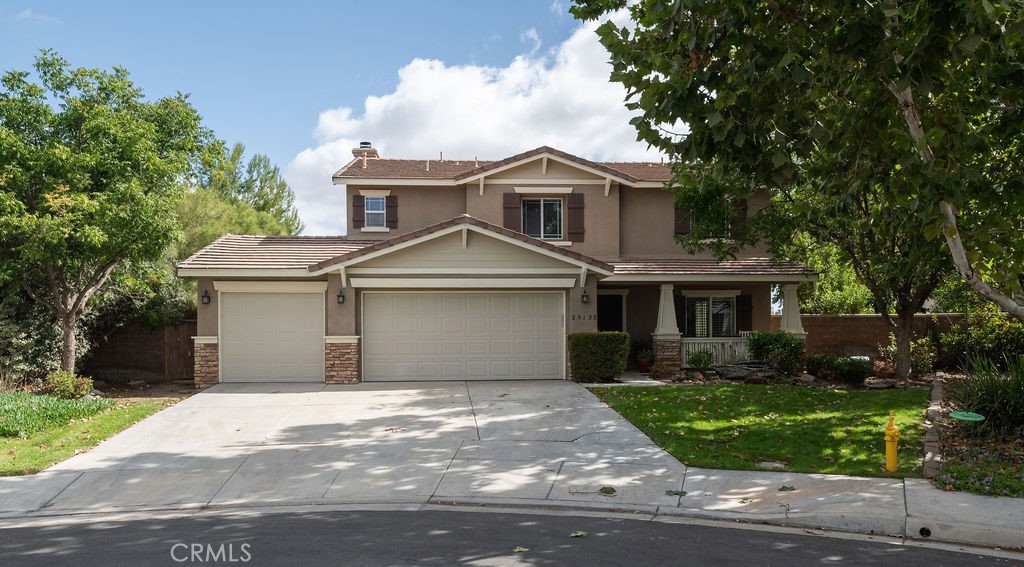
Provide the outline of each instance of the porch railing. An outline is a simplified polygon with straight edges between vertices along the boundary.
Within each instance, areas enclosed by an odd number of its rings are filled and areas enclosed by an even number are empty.
[[[711,351],[715,365],[729,364],[749,360],[749,354],[746,337],[695,338],[685,337],[681,339],[681,360],[686,366],[689,353],[700,350]]]

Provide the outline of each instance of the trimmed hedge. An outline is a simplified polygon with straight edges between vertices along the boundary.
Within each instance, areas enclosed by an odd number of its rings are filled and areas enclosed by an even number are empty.
[[[783,331],[774,333],[766,332],[754,332],[748,338],[748,349],[752,358],[767,363],[770,367],[783,376],[791,376],[797,374],[803,366],[804,341],[796,335]]]
[[[823,354],[808,354],[806,364],[807,372],[817,377],[837,380],[847,384],[856,385],[861,385],[867,377],[871,375],[872,367],[869,361],[849,357]]]
[[[712,351],[704,349],[706,350],[696,350],[687,354],[687,364],[698,370],[706,370],[712,368],[714,361],[714,357]]]
[[[625,369],[630,349],[630,335],[624,332],[587,332],[570,334],[568,338],[569,358],[573,380],[577,382],[593,382],[610,380],[622,375]]]

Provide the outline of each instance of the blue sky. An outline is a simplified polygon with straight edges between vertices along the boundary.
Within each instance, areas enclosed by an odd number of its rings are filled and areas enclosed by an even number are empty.
[[[297,195],[300,213],[310,234],[344,233],[344,208],[329,173],[347,163],[357,141],[371,140],[386,157],[433,157],[442,152],[451,157],[495,159],[545,144],[599,160],[659,159],[636,141],[622,105],[622,88],[608,83],[607,57],[593,33],[594,24],[582,25],[567,14],[568,3],[561,0],[470,1],[164,2],[59,2],[4,0],[0,3],[0,68],[28,70],[40,48],[54,49],[74,66],[105,68],[124,66],[149,98],[186,91],[209,128],[228,142],[242,141],[250,152],[266,153],[281,167]]]

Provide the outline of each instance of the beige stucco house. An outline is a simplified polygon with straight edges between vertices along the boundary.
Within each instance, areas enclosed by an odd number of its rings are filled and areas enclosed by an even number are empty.
[[[663,188],[672,172],[659,163],[597,163],[545,146],[497,161],[382,159],[371,145],[364,142],[332,179],[347,192],[347,235],[334,237],[224,236],[178,265],[178,275],[198,278],[198,334],[195,338],[197,384],[244,381],[342,382],[404,380],[567,379],[566,336],[574,332],[621,329],[654,346],[657,358],[672,365],[685,364],[687,351],[710,348],[720,362],[745,356],[745,332],[770,329],[771,285],[782,285],[785,299],[783,329],[802,334],[795,299],[796,284],[816,277],[800,265],[775,261],[762,249],[747,250],[735,260],[718,263],[709,255],[689,255],[674,238],[689,227],[689,215],[674,209],[673,196]],[[767,203],[751,202],[746,209],[751,212]]]

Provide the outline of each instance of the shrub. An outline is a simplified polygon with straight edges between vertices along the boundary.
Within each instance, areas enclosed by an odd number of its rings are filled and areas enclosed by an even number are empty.
[[[915,376],[920,376],[933,372],[937,355],[936,350],[932,343],[931,339],[927,337],[923,337],[911,342],[910,349],[910,360],[911,374]],[[889,345],[878,348],[881,358],[887,362],[895,362],[895,357],[897,348],[895,336],[891,333],[889,335]]]
[[[822,378],[834,380],[853,385],[860,385],[872,373],[872,366],[869,361],[856,358],[823,354],[808,354],[806,365],[808,373]]]
[[[687,364],[696,369],[701,370],[705,370],[711,368],[714,362],[713,352],[707,350],[695,350],[687,354]]]
[[[650,372],[651,379],[658,380],[666,380],[671,379],[673,373],[669,365],[665,363],[656,363],[651,366]]]
[[[748,338],[748,349],[752,358],[765,362],[779,374],[789,376],[796,374],[803,367],[803,360],[804,342],[800,337],[784,331],[780,331],[776,333],[760,332],[752,333]]]
[[[1001,434],[1024,436],[1024,359],[1018,359],[1013,363],[1008,364],[1005,370],[991,360],[983,359],[971,359],[966,377],[948,382],[946,389],[946,400],[957,410],[974,412],[983,415],[986,419],[975,430],[980,431],[989,430]]]
[[[578,382],[594,382],[602,380],[610,380],[619,376],[624,372],[630,348],[630,339],[628,334],[623,332],[589,332],[569,334],[569,356],[572,375],[574,380]]]
[[[1001,315],[979,315],[965,318],[944,333],[939,337],[937,365],[941,368],[960,370],[966,367],[969,358],[985,358],[1003,370],[1024,356],[1024,322]]]
[[[64,371],[56,371],[47,375],[44,382],[44,391],[56,397],[67,399],[74,399],[83,397],[88,394],[93,390],[93,383],[92,379],[72,373]]]

